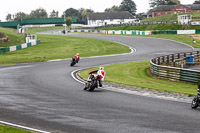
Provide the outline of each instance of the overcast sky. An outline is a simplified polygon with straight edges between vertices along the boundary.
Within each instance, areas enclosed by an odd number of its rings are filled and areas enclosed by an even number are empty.
[[[24,12],[28,14],[33,10],[34,10],[41,7],[42,8],[47,9],[45,10],[49,13],[48,14],[54,10],[59,12],[59,16],[61,16],[64,11],[69,8],[73,8],[77,9],[82,8],[86,8],[94,10],[96,12],[103,12],[106,8],[110,8],[114,5],[115,5],[119,6],[122,1],[123,0],[32,0],[34,1],[26,0],[1,0],[0,7],[0,19],[1,21],[5,21],[5,19],[8,13],[13,14],[14,14],[18,12]],[[137,6],[137,13],[146,12],[149,8],[149,0],[133,0]],[[181,4],[191,4],[196,0],[180,0],[181,2]]]

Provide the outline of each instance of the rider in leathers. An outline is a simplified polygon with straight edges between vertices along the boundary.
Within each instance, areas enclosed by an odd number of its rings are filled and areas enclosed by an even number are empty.
[[[74,56],[73,56],[72,60],[76,62],[77,64],[79,62],[80,58],[79,53],[78,53]]]
[[[99,67],[99,69],[98,70],[94,70],[89,73],[89,74],[93,74],[96,73],[99,78],[99,81],[98,79],[99,83],[99,87],[102,87],[102,80],[103,82],[105,78],[105,74],[104,67]],[[89,76],[88,81],[90,78]]]

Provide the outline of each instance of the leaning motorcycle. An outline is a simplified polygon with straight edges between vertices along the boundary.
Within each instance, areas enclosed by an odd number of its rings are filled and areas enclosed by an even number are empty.
[[[196,109],[200,104],[200,97],[196,96],[195,96],[192,101],[191,106],[191,108]]]
[[[76,63],[76,62],[75,58],[72,58],[70,65],[70,66],[74,66]]]
[[[93,92],[95,88],[98,88],[98,80],[100,80],[99,76],[95,74],[90,74],[88,80],[89,81],[85,83],[84,91],[85,90],[87,90],[92,92],[92,90]]]

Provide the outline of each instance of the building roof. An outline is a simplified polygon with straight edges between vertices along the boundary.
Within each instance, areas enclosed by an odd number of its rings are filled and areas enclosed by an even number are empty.
[[[193,10],[200,10],[200,4],[193,4],[189,5],[184,5]]]
[[[176,7],[177,6],[179,5],[159,5],[159,6],[153,9],[153,11],[170,11]]]
[[[113,19],[133,19],[135,18],[131,15],[132,14],[127,11],[119,11],[117,12],[110,12],[96,13],[92,13],[88,15],[90,21],[91,20],[98,20]]]
[[[153,9],[151,9],[147,12],[147,16],[152,15]]]
[[[153,9],[153,11],[170,11],[180,5],[161,5]],[[200,10],[200,4],[190,4],[186,5],[182,5],[185,6],[193,10]]]

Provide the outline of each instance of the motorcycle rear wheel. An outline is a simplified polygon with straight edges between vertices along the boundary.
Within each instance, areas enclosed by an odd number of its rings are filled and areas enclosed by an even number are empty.
[[[196,109],[199,105],[199,98],[196,96],[195,96],[192,101],[191,106],[192,109]]]
[[[71,62],[70,66],[74,66],[76,64],[73,62]]]

